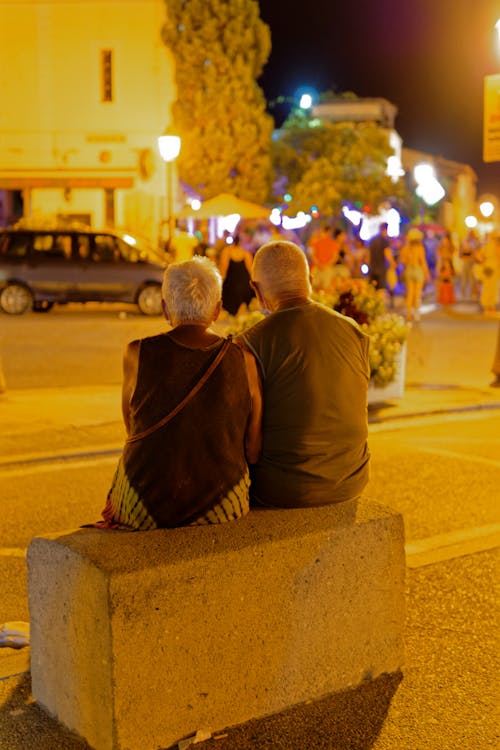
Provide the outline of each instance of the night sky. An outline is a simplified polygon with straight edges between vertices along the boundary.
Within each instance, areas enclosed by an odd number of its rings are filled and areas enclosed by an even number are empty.
[[[384,97],[399,108],[395,124],[405,146],[472,165],[479,177],[478,192],[495,192],[500,198],[500,163],[485,164],[482,159],[483,76],[500,72],[500,49],[495,24],[500,15],[500,0],[309,0],[260,0],[261,17],[271,28],[273,50],[259,83],[270,101],[281,95],[292,97],[300,87],[311,87],[320,92],[332,90],[338,93],[350,90],[361,97]],[[279,108],[272,110],[279,124],[285,112]]]

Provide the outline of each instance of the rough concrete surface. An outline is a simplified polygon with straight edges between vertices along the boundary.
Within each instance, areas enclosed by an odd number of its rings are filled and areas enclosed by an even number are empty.
[[[398,670],[403,662],[404,584],[404,544],[402,518],[387,509],[363,501],[311,510],[259,511],[232,525],[133,534],[88,530],[33,540],[28,553],[33,696],[67,726],[87,738],[97,750],[154,750],[206,725],[215,729],[272,713],[309,699],[321,697]]]

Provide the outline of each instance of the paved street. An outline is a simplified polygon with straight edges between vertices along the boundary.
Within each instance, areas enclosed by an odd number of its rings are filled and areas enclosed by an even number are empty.
[[[499,666],[494,622],[499,613],[495,592],[500,530],[500,392],[488,387],[498,321],[485,320],[468,309],[451,312],[432,311],[409,333],[406,398],[370,411],[370,442],[373,458],[369,497],[401,511],[405,519],[409,570],[408,589],[407,661],[401,684],[393,677],[283,716],[247,725],[205,745],[225,750],[244,748],[374,748],[378,750],[417,748],[484,750],[498,746],[494,676]],[[1,350],[9,390],[0,399],[3,429],[0,438],[0,496],[3,510],[0,532],[0,574],[3,585],[0,603],[0,622],[29,619],[26,597],[24,552],[32,535],[74,527],[98,518],[123,436],[119,408],[122,349],[128,339],[161,331],[161,321],[114,310],[58,309],[48,315],[31,315],[20,318],[0,317]],[[0,747],[4,750],[83,748],[82,742],[67,735],[29,702],[29,678],[0,679]],[[25,668],[27,653],[0,648],[0,677]]]

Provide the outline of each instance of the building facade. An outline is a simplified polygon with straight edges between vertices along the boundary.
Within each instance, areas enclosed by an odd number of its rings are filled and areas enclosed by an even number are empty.
[[[167,6],[163,0],[0,0],[0,225],[7,225],[23,214],[35,223],[56,219],[67,222],[76,221],[98,228],[115,227],[156,241],[161,221],[165,218],[167,182],[165,168],[158,151],[157,139],[170,124],[170,108],[175,95],[173,61],[160,36]]]

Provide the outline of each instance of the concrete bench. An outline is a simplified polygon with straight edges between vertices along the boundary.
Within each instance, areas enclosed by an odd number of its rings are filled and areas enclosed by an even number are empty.
[[[133,533],[87,529],[35,538],[28,549],[28,580],[31,627],[31,667],[33,696],[47,711],[98,750],[158,750],[201,728],[213,731],[276,712],[309,699],[320,698],[400,668],[403,662],[404,582],[404,535],[401,515],[366,501],[312,509],[253,511],[246,518],[224,525]]]

